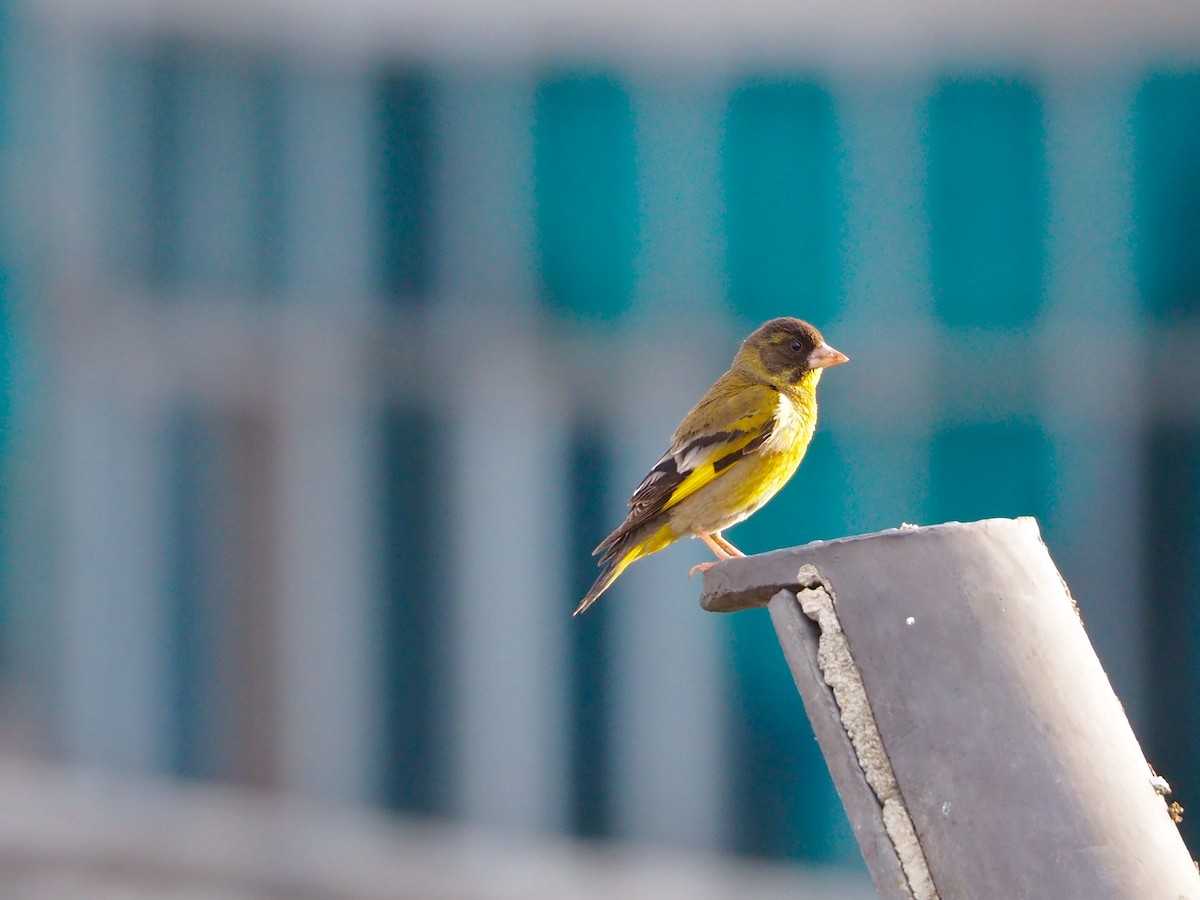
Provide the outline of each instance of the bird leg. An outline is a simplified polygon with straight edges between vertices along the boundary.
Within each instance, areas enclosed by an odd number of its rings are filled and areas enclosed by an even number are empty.
[[[711,550],[717,558],[717,561],[697,564],[689,570],[689,579],[696,571],[705,572],[718,562],[735,557],[740,557],[745,555],[725,539],[717,532],[709,532],[698,530],[695,535],[700,537]]]
[[[746,555],[733,545],[718,532],[711,532],[710,537],[716,542],[732,557],[742,557]]]

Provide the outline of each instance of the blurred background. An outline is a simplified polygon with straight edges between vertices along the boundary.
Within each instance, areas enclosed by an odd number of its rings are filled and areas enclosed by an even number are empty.
[[[0,604],[0,868],[40,896],[202,896],[523,896],[557,872],[553,896],[871,896],[857,851],[765,613],[702,614],[688,568],[708,555],[690,541],[638,564],[584,617],[569,616],[596,573],[590,551],[622,518],[625,498],[665,448],[674,426],[757,323],[780,314],[809,318],[853,361],[823,379],[820,432],[792,485],[729,537],[748,553],[916,522],[1033,514],[1079,603],[1085,623],[1148,755],[1185,807],[1200,809],[1200,6],[1167,2],[829,4],[524,2],[23,0],[0,6],[1,368]],[[189,824],[186,853],[163,836]],[[1200,818],[1181,826],[1195,854]]]

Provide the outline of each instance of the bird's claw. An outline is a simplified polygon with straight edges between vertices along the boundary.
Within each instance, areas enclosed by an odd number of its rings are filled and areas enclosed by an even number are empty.
[[[705,562],[697,564],[690,569],[688,574],[689,580],[697,571],[704,572],[716,565],[718,561],[713,561],[709,562]]]

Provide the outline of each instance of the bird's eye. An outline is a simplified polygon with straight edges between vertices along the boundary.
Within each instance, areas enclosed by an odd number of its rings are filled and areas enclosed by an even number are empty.
[[[803,349],[803,345],[801,341],[797,340],[793,340],[790,344],[790,349],[794,352],[799,352]]]

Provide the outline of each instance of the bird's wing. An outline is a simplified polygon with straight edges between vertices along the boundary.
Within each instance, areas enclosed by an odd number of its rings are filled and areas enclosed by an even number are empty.
[[[775,426],[779,397],[775,390],[762,384],[748,384],[726,395],[718,394],[708,396],[687,416],[674,437],[671,447],[651,470],[629,500],[630,512],[626,526],[635,526],[672,507],[733,468],[738,461],[759,449],[770,436]]]

